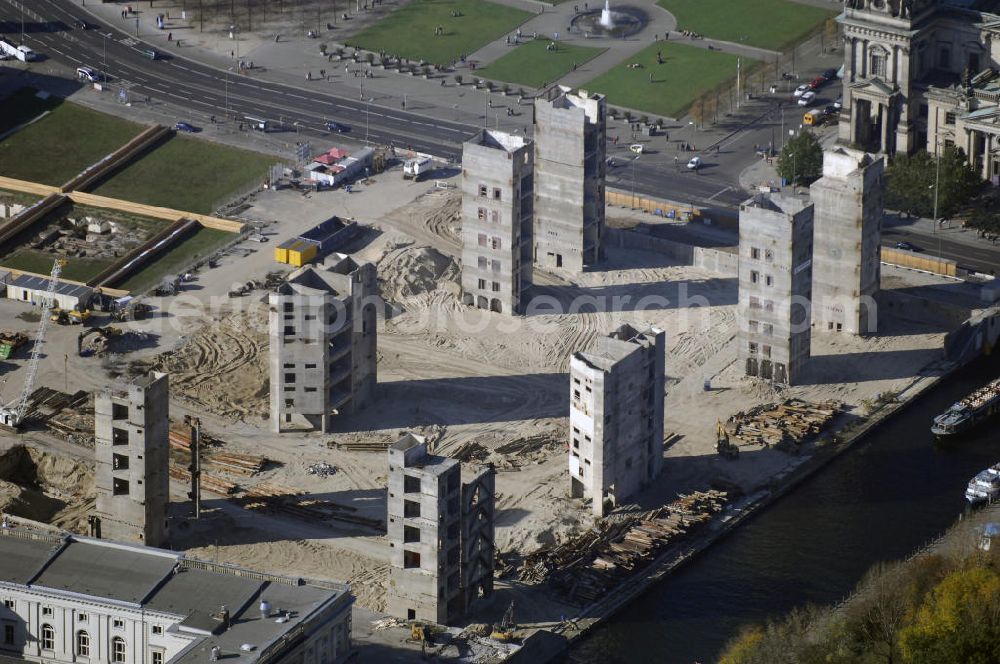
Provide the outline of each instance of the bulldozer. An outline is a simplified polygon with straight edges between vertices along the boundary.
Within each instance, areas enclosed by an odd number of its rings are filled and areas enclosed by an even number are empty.
[[[717,451],[720,456],[729,459],[736,459],[739,455],[739,450],[738,446],[730,441],[728,433],[721,421],[717,421]]]
[[[512,601],[502,617],[500,622],[495,625],[489,637],[495,640],[506,643],[513,641],[515,637],[515,631],[517,627],[514,616],[514,602]]]

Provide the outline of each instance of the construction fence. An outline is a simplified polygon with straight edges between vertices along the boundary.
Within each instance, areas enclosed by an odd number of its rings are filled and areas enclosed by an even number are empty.
[[[957,277],[957,263],[953,260],[924,255],[910,251],[885,247],[881,248],[881,258],[882,262],[896,266],[920,270],[951,277]]]

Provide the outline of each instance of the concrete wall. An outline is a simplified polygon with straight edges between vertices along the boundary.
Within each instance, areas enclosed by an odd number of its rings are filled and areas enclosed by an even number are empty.
[[[462,533],[461,544],[462,552],[461,567],[462,589],[464,596],[463,609],[467,609],[480,599],[487,599],[492,595],[495,565],[495,471],[491,465],[480,470],[467,480],[463,476],[462,497]]]
[[[824,175],[810,187],[810,196],[815,206],[812,321],[817,330],[863,335],[874,333],[877,328],[877,312],[867,305],[879,290],[880,276],[880,247],[884,189],[883,172],[884,160],[853,150],[837,148],[824,153]]]
[[[553,97],[535,99],[535,186],[534,213],[535,217],[534,260],[537,266],[577,272],[600,259],[605,222],[606,128],[606,103],[603,96],[557,89]]]
[[[727,277],[736,277],[738,268],[738,253],[702,247],[698,247],[648,235],[640,232],[614,228],[607,228],[605,234],[605,246],[650,251],[666,255],[681,264],[694,266],[714,272]]]
[[[462,299],[465,304],[504,313],[521,313],[522,295],[531,284],[532,278],[533,175],[534,147],[530,140],[501,132],[483,131],[463,145],[462,204]]]
[[[799,198],[760,194],[740,206],[739,297],[737,307],[737,358],[746,375],[756,376],[784,384],[795,384],[810,354],[810,315],[813,220],[813,205]]]
[[[168,535],[166,521],[169,498],[168,456],[169,410],[169,380],[166,374],[154,372],[123,388],[118,387],[95,394],[95,461],[96,514],[100,519],[101,538],[138,543],[155,547],[166,546]]]

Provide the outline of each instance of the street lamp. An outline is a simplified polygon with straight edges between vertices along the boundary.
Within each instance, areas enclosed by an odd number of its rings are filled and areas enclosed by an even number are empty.
[[[374,100],[371,98],[366,99],[366,127],[365,140],[366,144],[369,143],[369,131],[370,123],[369,125],[370,103]]]
[[[636,164],[640,157],[637,153],[632,162],[632,208],[635,209],[636,205],[635,191],[636,185]]]

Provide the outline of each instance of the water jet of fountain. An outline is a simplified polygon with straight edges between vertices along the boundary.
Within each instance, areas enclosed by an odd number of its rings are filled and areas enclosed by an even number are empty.
[[[612,18],[610,7],[609,0],[605,0],[605,6],[601,13],[601,16],[598,23],[603,27],[607,29],[614,27],[614,22]]]

